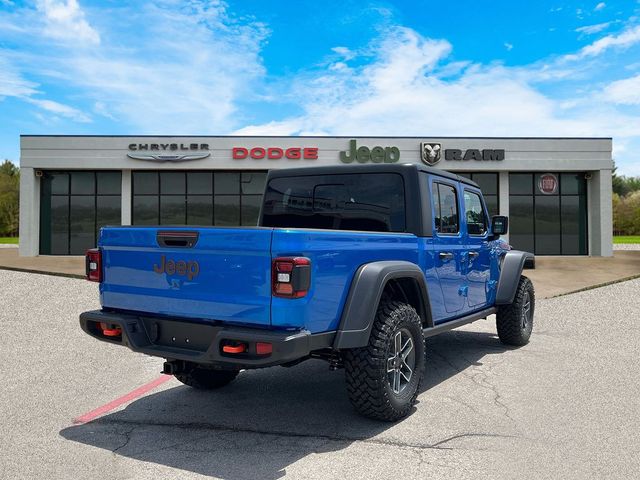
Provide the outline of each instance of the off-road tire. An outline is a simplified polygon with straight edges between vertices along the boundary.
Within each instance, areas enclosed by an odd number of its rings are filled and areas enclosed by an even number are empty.
[[[237,377],[239,371],[231,370],[216,370],[195,366],[182,373],[174,374],[175,378],[184,384],[196,389],[205,390],[210,390],[220,388],[227,385]]]
[[[499,306],[496,317],[497,331],[500,340],[503,344],[517,346],[522,346],[528,343],[533,328],[533,324],[535,305],[535,294],[532,282],[525,276],[521,276],[519,282],[514,300],[511,304]]]
[[[343,357],[348,396],[352,404],[359,413],[370,418],[386,421],[396,421],[406,416],[415,404],[424,372],[425,364],[425,343],[420,318],[412,306],[398,301],[383,300],[378,308],[367,347],[350,349],[343,352]],[[387,371],[394,351],[394,342],[399,331],[401,340],[411,338],[413,345],[413,359],[406,357],[414,363],[412,374],[402,390],[395,394],[389,375],[395,380],[394,374]],[[402,354],[406,351],[401,348]]]

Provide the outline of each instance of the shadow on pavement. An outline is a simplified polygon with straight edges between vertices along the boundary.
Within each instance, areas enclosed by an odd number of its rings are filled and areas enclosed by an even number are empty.
[[[230,479],[259,478],[275,479],[284,475],[286,467],[309,455],[342,450],[355,441],[375,438],[373,442],[403,444],[402,435],[413,424],[416,429],[429,428],[427,424],[420,425],[422,416],[412,415],[395,425],[362,418],[354,411],[347,398],[343,371],[331,372],[323,361],[309,361],[289,369],[279,367],[244,372],[232,384],[218,391],[204,392],[180,386],[146,396],[130,404],[123,410],[103,417],[89,423],[63,429],[60,433],[64,438],[110,451],[122,456],[206,475]],[[471,366],[480,364],[483,357],[505,351],[494,334],[458,331],[449,332],[427,340],[427,369],[422,388],[424,392]]]

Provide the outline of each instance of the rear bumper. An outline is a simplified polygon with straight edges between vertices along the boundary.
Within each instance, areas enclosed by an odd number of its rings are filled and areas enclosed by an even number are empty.
[[[163,358],[231,368],[258,368],[282,364],[306,357],[312,351],[332,347],[335,332],[312,334],[307,331],[286,332],[198,323],[187,319],[163,318],[96,310],[82,313],[80,317],[80,326],[86,333],[95,338],[110,343],[125,346],[134,351]],[[245,342],[248,346],[248,351],[241,354],[230,354],[222,352],[222,346],[225,341]],[[265,355],[257,355],[256,350],[256,342],[272,343],[272,353]],[[99,323],[107,323],[113,330],[115,325],[121,329],[121,335],[113,336],[104,335]]]

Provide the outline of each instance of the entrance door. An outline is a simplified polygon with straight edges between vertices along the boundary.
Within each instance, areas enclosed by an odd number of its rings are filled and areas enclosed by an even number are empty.
[[[540,255],[588,255],[587,234],[587,207],[586,184],[584,173],[572,172],[553,172],[551,173],[510,173],[509,178],[509,231],[509,242],[515,249],[527,251]]]
[[[431,182],[431,189],[433,209],[433,216],[435,221],[434,256],[435,268],[443,294],[446,313],[447,315],[455,313],[463,309],[465,305],[465,296],[466,292],[464,270],[465,247],[461,230],[459,213],[460,205],[457,193],[457,183],[439,180]]]

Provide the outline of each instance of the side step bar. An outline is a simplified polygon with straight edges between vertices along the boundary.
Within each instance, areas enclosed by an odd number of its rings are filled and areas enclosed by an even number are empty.
[[[497,312],[497,308],[492,307],[471,314],[461,318],[449,321],[430,327],[423,329],[423,334],[425,338],[431,337],[439,334],[445,331],[448,331],[480,319],[483,319]]]

